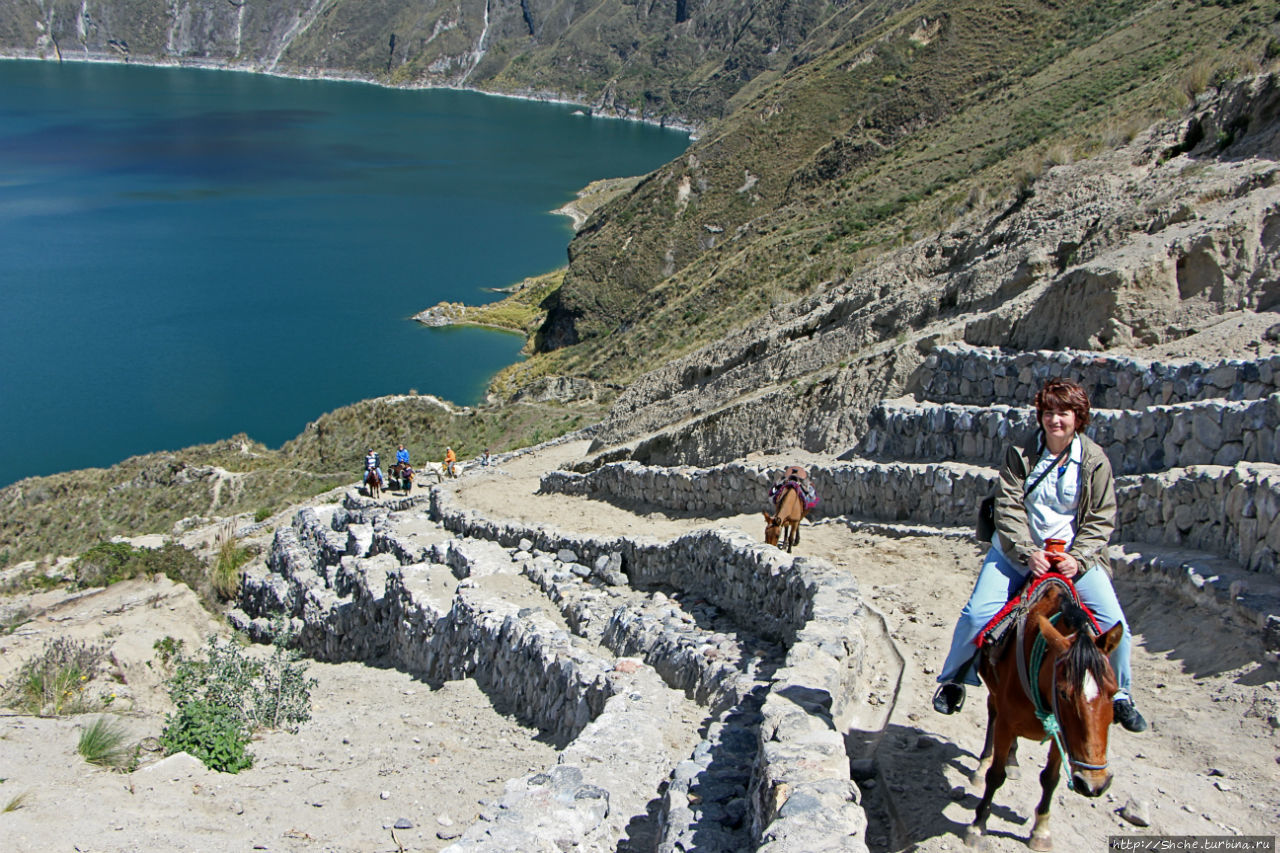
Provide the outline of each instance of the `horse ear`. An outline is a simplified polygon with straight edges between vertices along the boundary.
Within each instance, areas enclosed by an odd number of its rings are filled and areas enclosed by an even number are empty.
[[[1042,635],[1055,655],[1062,655],[1070,646],[1070,639],[1059,632],[1045,616],[1037,614],[1038,627]]]
[[[1124,627],[1121,622],[1117,622],[1114,626],[1094,641],[1104,656],[1109,656],[1114,649],[1118,646],[1123,636]]]
[[[772,516],[766,511],[761,511],[767,524],[773,524],[774,520],[773,516]]]

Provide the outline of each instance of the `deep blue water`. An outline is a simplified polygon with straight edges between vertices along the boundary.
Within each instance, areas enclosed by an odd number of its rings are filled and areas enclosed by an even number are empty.
[[[548,213],[593,179],[646,173],[684,151],[688,135],[639,124],[572,115],[575,108],[450,91],[401,91],[347,83],[291,80],[239,73],[0,60],[0,445],[0,485],[31,475],[113,463],[130,455],[205,442],[244,432],[275,447],[325,411],[364,398],[414,389],[464,403],[477,402],[491,374],[518,359],[518,336],[477,329],[427,329],[409,320],[412,314],[443,300],[477,303],[496,298],[486,290],[564,265],[570,220]]]

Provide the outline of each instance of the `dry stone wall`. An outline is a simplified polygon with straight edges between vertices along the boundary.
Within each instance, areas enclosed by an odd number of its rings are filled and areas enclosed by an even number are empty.
[[[1143,542],[1204,550],[1232,558],[1249,570],[1280,578],[1280,466],[1243,462],[1235,466],[1200,466],[1173,472],[1117,478],[1118,522],[1116,541]],[[978,502],[995,488],[995,473],[991,468],[859,461],[835,466],[812,466],[808,469],[822,499],[813,517],[843,516],[866,520],[971,526]],[[651,468],[631,462],[609,464],[587,474],[551,472],[542,478],[543,491],[582,495],[627,505],[645,505],[680,512],[735,514],[767,505],[767,485],[781,476],[782,468],[760,468],[737,463],[709,468]]]
[[[1169,363],[1083,351],[1035,351],[1010,353],[994,347],[975,347],[953,344],[938,347],[927,356],[916,378],[921,395],[932,401],[969,403],[992,401],[1030,406],[1039,388],[1050,377],[1064,377],[1080,383],[1089,394],[1093,406],[1104,409],[1141,409],[1151,406],[1217,399],[1232,400],[1257,399],[1280,391],[1280,356],[1258,360],[1228,360],[1215,363],[1192,361]]]
[[[1120,540],[1191,548],[1225,556],[1249,570],[1280,578],[1280,466],[1243,463],[1232,467],[1202,466],[1120,481],[1118,488]]]
[[[1094,410],[1088,433],[1106,452],[1117,475],[1157,472],[1169,468],[1211,464],[1229,467],[1241,461],[1274,463],[1280,460],[1280,393],[1257,400],[1234,401],[1210,400],[1129,410]],[[919,460],[960,460],[981,465],[999,466],[1009,443],[1024,443],[1034,438],[1038,428],[1033,408],[1002,405],[978,406],[955,404],[925,405],[908,403],[878,405],[868,418],[868,430],[857,450],[866,457]]]
[[[671,774],[663,799],[659,849],[683,850],[696,840],[703,849],[791,851],[864,850],[865,821],[849,771],[844,735],[856,710],[863,663],[862,604],[855,580],[822,564],[786,555],[739,534],[700,532],[668,543],[567,536],[548,528],[493,521],[456,506],[449,491],[437,488],[431,495],[430,515],[461,538],[425,545],[399,535],[396,515],[352,494],[342,507],[305,510],[276,535],[266,572],[251,575],[243,586],[237,624],[262,639],[269,633],[268,615],[282,613],[295,619],[305,652],[326,660],[368,659],[399,665],[432,681],[473,676],[484,688],[509,698],[568,744],[557,768],[508,783],[506,791],[463,836],[454,850],[493,851],[596,843],[623,828],[615,825],[623,799],[644,803],[659,789],[661,760],[649,753],[663,741],[660,724],[674,712],[657,697],[674,686],[722,715],[693,754]],[[578,636],[648,662],[594,655],[544,615],[484,596],[479,579],[494,573],[521,573],[548,594]],[[443,572],[459,580],[451,597],[429,579]]]
[[[434,489],[432,511],[444,527],[460,535],[497,542],[508,547],[518,547],[524,539],[534,548],[551,553],[569,551],[595,576],[608,583],[612,579],[605,568],[595,568],[600,561],[617,555],[631,585],[638,587],[669,587],[700,595],[732,614],[737,623],[774,640],[787,641],[809,618],[812,581],[794,569],[790,558],[738,532],[698,531],[671,541],[640,538],[604,538],[565,534],[552,528],[491,520],[470,511],[454,508],[448,491]]]
[[[975,466],[857,461],[834,465],[811,465],[807,469],[820,497],[811,518],[844,516],[890,522],[926,519],[940,525],[969,525],[981,499],[989,494],[995,483],[995,472]],[[733,514],[769,509],[768,486],[782,478],[783,468],[732,463],[708,468],[668,468],[644,466],[634,462],[611,463],[586,474],[552,471],[542,477],[542,491],[582,495],[625,505],[641,505],[702,515]]]

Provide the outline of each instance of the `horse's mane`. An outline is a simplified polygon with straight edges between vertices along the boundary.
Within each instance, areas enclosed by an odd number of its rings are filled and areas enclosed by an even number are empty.
[[[1070,684],[1081,684],[1086,672],[1091,673],[1099,684],[1103,683],[1107,666],[1107,660],[1093,640],[1094,636],[1091,620],[1082,608],[1073,601],[1066,599],[1061,602],[1060,610],[1065,624],[1063,634],[1075,632],[1077,639],[1070,647],[1063,659],[1064,677]]]

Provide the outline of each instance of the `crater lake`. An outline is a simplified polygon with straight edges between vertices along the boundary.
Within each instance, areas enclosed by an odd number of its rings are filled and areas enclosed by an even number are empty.
[[[478,403],[492,374],[519,358],[520,336],[473,328],[428,329],[411,320],[412,314],[444,300],[477,304],[498,298],[490,291],[563,265],[572,231],[569,218],[551,213],[593,179],[644,174],[683,152],[689,135],[644,124],[583,116],[576,107],[447,90],[401,90],[356,83],[291,79],[226,71],[0,60],[0,467],[0,486],[31,475],[114,463],[131,455],[207,442],[241,433],[276,447],[324,412],[361,399],[416,390],[463,404]]]

